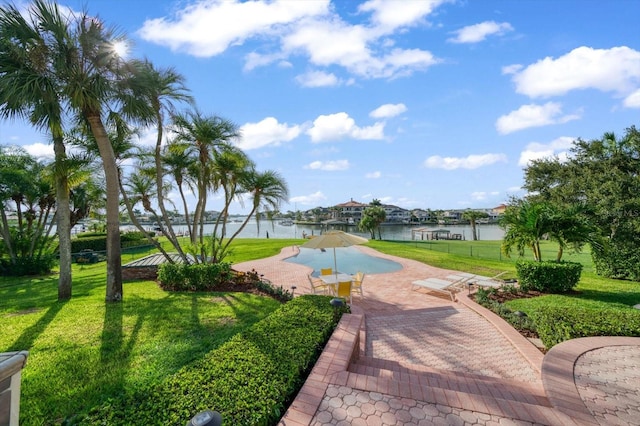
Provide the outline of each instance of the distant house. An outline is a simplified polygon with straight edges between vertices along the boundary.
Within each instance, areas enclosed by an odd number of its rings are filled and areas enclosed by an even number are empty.
[[[339,204],[335,206],[334,211],[334,215],[333,219],[341,220],[350,224],[357,224],[361,219],[363,210],[370,205],[357,202],[352,199],[345,203]]]
[[[408,223],[411,217],[411,213],[409,210],[393,205],[384,205],[381,207],[385,210],[386,218],[386,222],[393,222]]]

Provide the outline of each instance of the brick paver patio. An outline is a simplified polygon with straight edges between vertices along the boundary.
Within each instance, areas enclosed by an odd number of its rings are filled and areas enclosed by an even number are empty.
[[[301,391],[281,421],[280,425],[510,425],[640,425],[640,338],[598,338],[576,339],[556,346],[545,356],[528,341],[497,316],[469,300],[463,291],[455,303],[427,292],[411,290],[411,281],[432,277],[442,278],[456,271],[438,269],[415,261],[388,256],[366,247],[357,247],[368,254],[393,260],[403,265],[403,269],[393,273],[367,275],[364,285],[364,297],[355,296],[351,315],[345,315]],[[297,247],[288,247],[275,257],[233,265],[238,270],[256,270],[275,284],[288,288],[295,286],[295,295],[311,293],[307,278],[311,268],[282,260],[297,253]]]

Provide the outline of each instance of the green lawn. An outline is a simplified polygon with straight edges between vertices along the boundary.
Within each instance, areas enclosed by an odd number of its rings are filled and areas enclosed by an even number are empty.
[[[97,404],[106,397],[132,391],[138,387],[169,375],[225,342],[232,336],[268,315],[280,305],[274,299],[240,293],[169,294],[161,290],[153,281],[128,282],[124,284],[124,303],[105,305],[105,262],[81,267],[74,265],[74,279],[73,298],[67,302],[57,302],[57,277],[41,278],[0,278],[0,315],[2,326],[0,337],[0,351],[29,350],[29,356],[22,380],[21,425],[58,424],[67,417]]]
[[[105,305],[105,262],[92,265],[74,265],[73,299],[65,303],[57,302],[57,276],[34,278],[0,278],[0,352],[27,349],[30,353],[23,375],[21,410],[21,425],[60,424],[65,418],[97,404],[107,397],[132,391],[141,386],[168,376],[222,344],[232,336],[273,312],[280,305],[272,299],[240,293],[169,294],[161,290],[153,281],[125,282],[123,304]],[[417,260],[434,266],[490,276],[506,270],[515,277],[515,260],[497,256],[477,257],[483,253],[498,253],[500,241],[474,241],[437,242],[441,249],[448,243],[448,250],[432,250],[434,243],[370,241],[367,245],[384,253]],[[593,274],[590,256],[585,253],[565,258],[582,261],[586,269],[575,295],[554,295],[508,302],[513,308],[531,313],[540,306],[554,304],[568,308],[573,306],[627,309],[640,301],[640,283],[604,279]],[[275,255],[284,247],[294,244],[303,244],[304,240],[256,239],[235,240],[227,260],[236,263]],[[123,255],[123,263],[148,254],[147,250]],[[550,243],[544,245],[547,258],[553,258],[556,249]]]

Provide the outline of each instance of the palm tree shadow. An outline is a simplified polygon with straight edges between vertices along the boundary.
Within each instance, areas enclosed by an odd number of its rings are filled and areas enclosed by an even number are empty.
[[[68,301],[57,301],[49,308],[45,314],[41,316],[37,322],[31,326],[25,329],[15,342],[7,349],[10,351],[29,350],[33,345],[36,339],[44,332],[47,327],[53,320]]]

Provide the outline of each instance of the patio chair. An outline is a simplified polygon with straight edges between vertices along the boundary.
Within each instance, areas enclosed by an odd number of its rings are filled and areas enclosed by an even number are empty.
[[[363,296],[362,285],[365,275],[364,273],[359,271],[356,275],[354,279],[352,287],[352,291],[355,293],[359,293],[362,298]]]
[[[333,294],[333,290],[332,286],[328,285],[317,279],[315,279],[310,275],[308,275],[308,277],[312,291],[313,294]]]
[[[333,274],[333,272],[332,268],[323,268],[320,270],[320,274],[323,275],[329,275]]]
[[[336,296],[339,298],[344,298],[342,299],[348,300],[349,305],[350,304],[352,303],[352,282],[350,281],[343,281],[338,283],[337,288]]]

